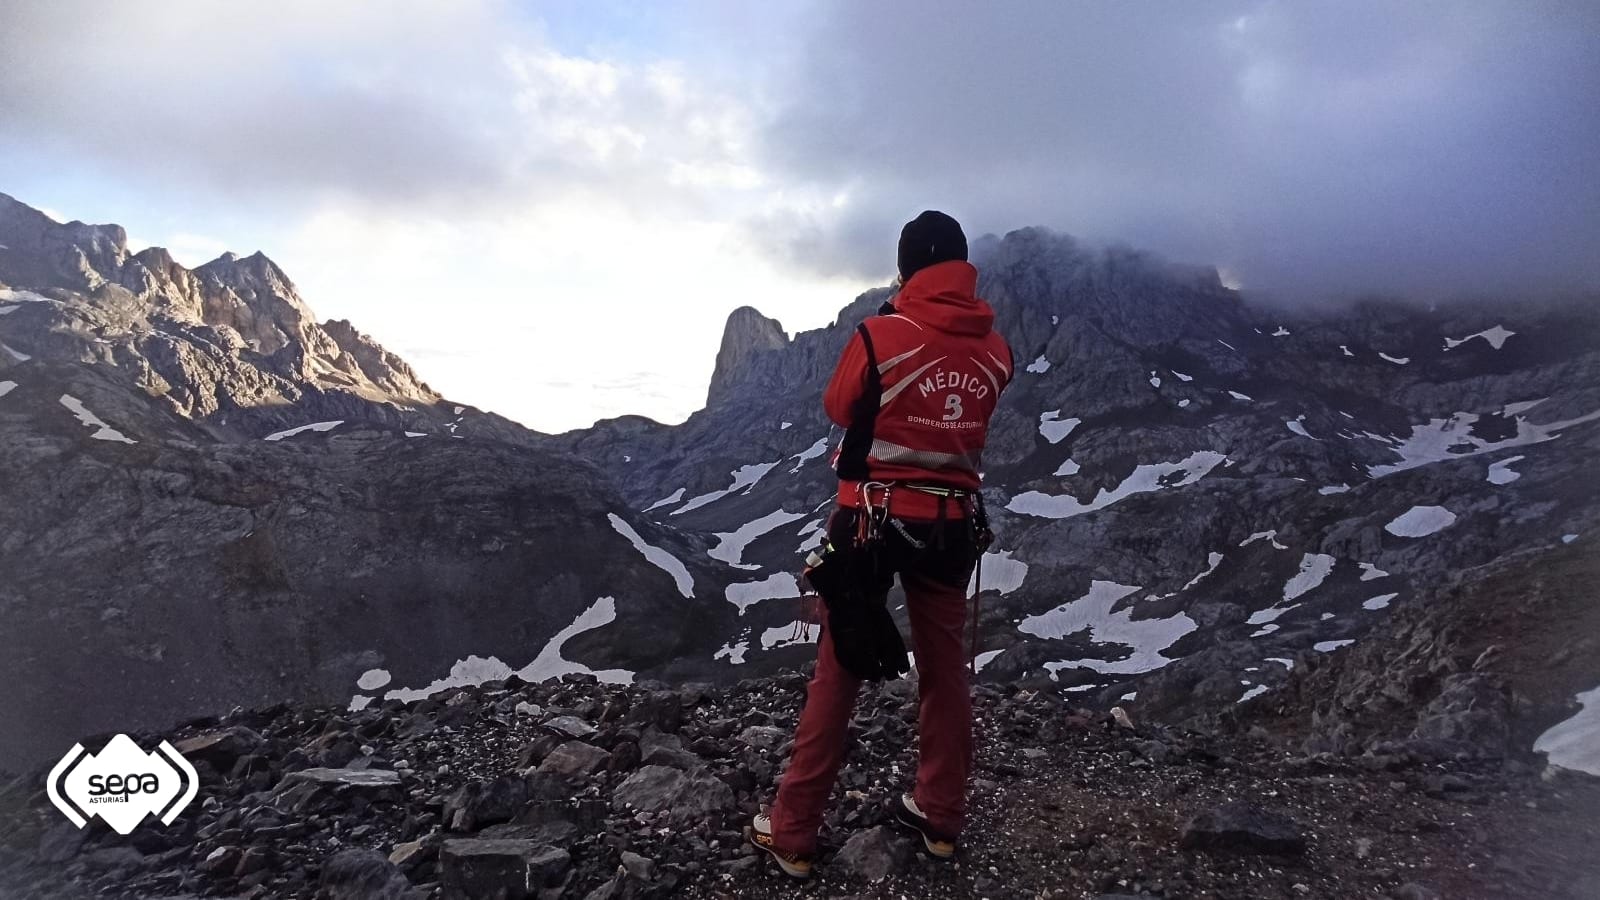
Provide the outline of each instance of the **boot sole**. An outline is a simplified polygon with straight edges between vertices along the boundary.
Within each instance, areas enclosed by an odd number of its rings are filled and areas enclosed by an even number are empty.
[[[947,860],[953,858],[955,854],[954,847],[943,841],[937,841],[928,834],[921,825],[903,805],[897,805],[896,820],[902,825],[918,834],[922,838],[925,848],[930,855],[941,860]],[[946,846],[936,846],[936,844],[946,844]]]
[[[752,827],[744,826],[744,835],[746,840],[751,846],[768,854],[784,874],[795,880],[808,880],[812,873],[809,867],[803,869],[795,867],[781,856],[775,848],[760,843],[756,838],[756,833]]]

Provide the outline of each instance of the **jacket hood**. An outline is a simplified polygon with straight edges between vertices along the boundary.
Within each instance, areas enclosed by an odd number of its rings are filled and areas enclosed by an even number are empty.
[[[893,299],[892,304],[899,313],[940,330],[956,334],[982,336],[992,331],[995,313],[987,302],[975,296],[978,273],[973,265],[965,261],[949,261],[931,265],[916,272]]]

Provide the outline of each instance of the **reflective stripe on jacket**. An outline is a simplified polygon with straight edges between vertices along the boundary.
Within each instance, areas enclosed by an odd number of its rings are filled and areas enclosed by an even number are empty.
[[[866,320],[881,382],[881,399],[867,460],[869,480],[934,485],[972,491],[979,487],[981,462],[990,419],[1014,370],[1012,354],[1003,337],[993,330],[994,312],[976,293],[977,270],[965,261],[949,261],[917,271],[893,300],[894,312]],[[833,422],[848,428],[853,406],[867,389],[867,351],[858,333],[847,344],[824,395],[825,408]],[[895,513],[910,518],[935,518],[939,513],[938,498],[912,491],[896,491]],[[857,481],[840,480],[840,504],[856,507]],[[950,504],[945,514],[961,516],[960,504]]]

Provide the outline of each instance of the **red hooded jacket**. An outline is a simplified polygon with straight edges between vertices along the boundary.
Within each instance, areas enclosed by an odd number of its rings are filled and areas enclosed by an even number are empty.
[[[943,486],[972,491],[980,487],[980,465],[990,419],[1014,371],[1012,354],[1003,337],[993,330],[994,312],[985,301],[975,296],[977,270],[965,260],[931,265],[913,274],[893,300],[894,314],[871,317],[865,322],[880,372],[881,400],[867,457],[868,480]],[[850,427],[853,407],[867,390],[867,351],[858,332],[847,344],[823,397],[826,411],[835,424]],[[896,490],[892,499],[893,513],[909,518],[936,518],[940,511],[938,497],[916,491]],[[841,506],[858,506],[858,482],[841,478],[839,498]],[[946,514],[962,516],[959,504],[951,504]]]

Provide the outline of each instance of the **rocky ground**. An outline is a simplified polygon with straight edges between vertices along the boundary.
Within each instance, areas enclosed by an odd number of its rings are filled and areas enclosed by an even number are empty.
[[[860,897],[977,898],[1205,897],[1586,898],[1600,895],[1600,779],[1545,768],[1537,761],[1423,760],[1411,755],[1303,756],[1257,729],[1244,737],[1123,725],[1054,694],[983,686],[977,690],[979,748],[972,819],[956,862],[936,862],[889,824],[885,804],[908,783],[914,766],[915,686],[903,681],[864,692],[816,879],[793,885],[741,842],[739,828],[773,792],[804,695],[804,676],[788,674],[726,687],[605,686],[584,675],[532,686],[513,680],[355,712],[285,706],[192,723],[167,735],[202,773],[199,798],[170,828],[149,822],[124,839],[98,824],[79,832],[47,805],[37,772],[0,791],[0,895],[8,897],[577,897]]]

